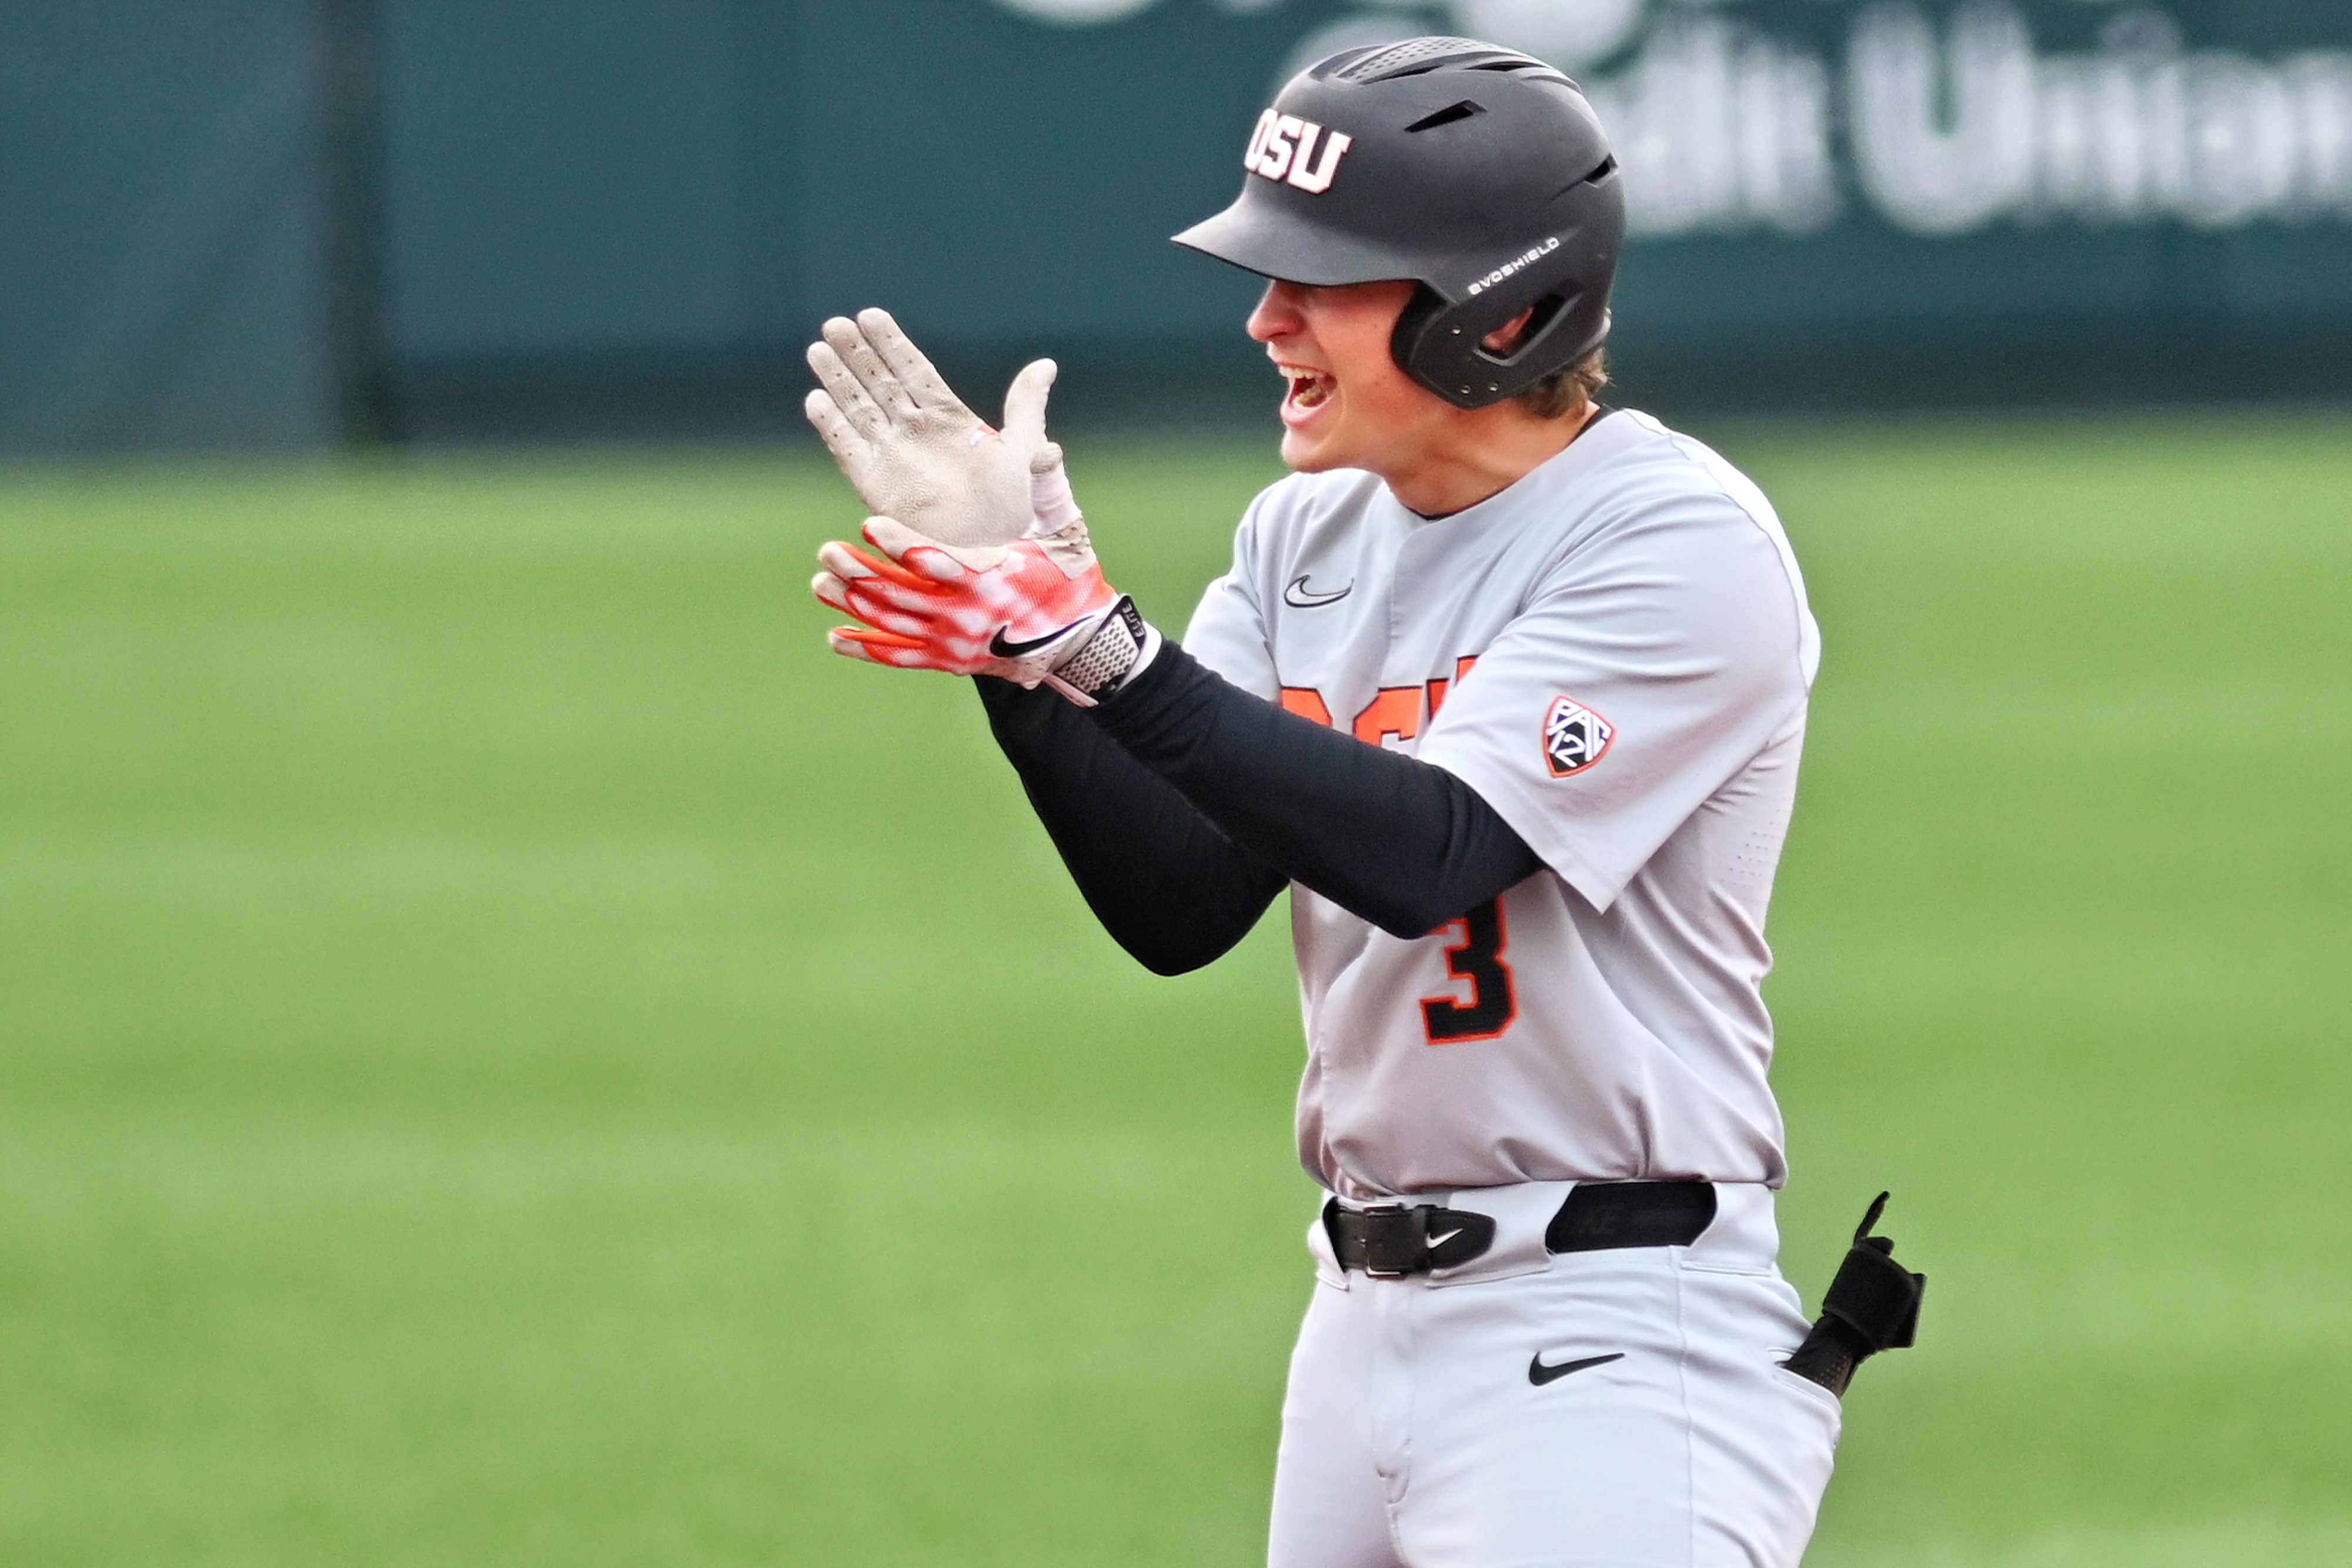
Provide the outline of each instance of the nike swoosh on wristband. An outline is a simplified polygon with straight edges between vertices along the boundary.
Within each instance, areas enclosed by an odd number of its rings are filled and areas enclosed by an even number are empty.
[[[1573,1360],[1553,1365],[1544,1364],[1538,1352],[1530,1361],[1527,1376],[1531,1385],[1539,1387],[1572,1374],[1619,1360],[1623,1358],[1623,1353],[1614,1353]]]
[[[1309,574],[1302,574],[1288,584],[1284,592],[1284,601],[1293,607],[1304,609],[1320,607],[1345,598],[1353,590],[1353,579],[1339,591],[1325,593],[1316,593],[1307,588]]]
[[[1023,657],[1052,643],[1080,624],[1085,618],[1081,618],[1041,637],[1020,642],[1008,641],[1004,633],[1009,628],[1001,628],[992,635],[988,650],[995,657],[1011,659]]]

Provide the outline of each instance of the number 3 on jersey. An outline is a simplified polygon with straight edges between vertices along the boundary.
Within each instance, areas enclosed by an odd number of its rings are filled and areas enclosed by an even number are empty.
[[[1464,940],[1445,950],[1447,973],[1466,990],[1466,995],[1436,995],[1421,999],[1426,1040],[1433,1045],[1497,1039],[1517,1017],[1511,973],[1502,958],[1506,937],[1499,896],[1441,927],[1433,936],[1459,929]],[[1436,677],[1418,685],[1381,689],[1349,727],[1358,739],[1379,746],[1391,735],[1408,741],[1418,736],[1424,712],[1433,719],[1452,685],[1467,676],[1478,659],[1474,654],[1456,659],[1454,677]],[[1333,727],[1333,714],[1320,693],[1310,687],[1282,687],[1279,706],[1325,727]]]
[[[1502,959],[1506,936],[1499,895],[1439,929],[1443,933],[1459,932],[1463,939],[1444,951],[1448,974],[1465,987],[1468,996],[1441,995],[1425,998],[1420,1002],[1427,1041],[1435,1045],[1496,1039],[1507,1030],[1517,1015],[1511,971]]]

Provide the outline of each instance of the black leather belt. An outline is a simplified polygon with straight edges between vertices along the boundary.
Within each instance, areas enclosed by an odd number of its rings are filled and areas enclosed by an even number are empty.
[[[1396,1278],[1459,1267],[1484,1254],[1492,1246],[1496,1227],[1493,1218],[1472,1211],[1399,1202],[1351,1209],[1332,1197],[1325,1205],[1322,1222],[1340,1266],[1376,1278]],[[1717,1212],[1715,1186],[1701,1181],[1592,1183],[1574,1187],[1547,1227],[1544,1241],[1550,1253],[1690,1245],[1706,1229]]]

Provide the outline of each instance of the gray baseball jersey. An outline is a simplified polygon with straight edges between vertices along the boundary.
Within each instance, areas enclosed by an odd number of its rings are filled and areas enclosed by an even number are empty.
[[[1819,639],[1784,531],[1761,491],[1711,450],[1640,413],[1617,412],[1501,494],[1443,519],[1420,518],[1360,470],[1287,477],[1258,496],[1239,525],[1232,570],[1210,586],[1185,634],[1188,650],[1228,679],[1294,711],[1448,769],[1475,789],[1532,847],[1548,869],[1431,935],[1401,940],[1297,885],[1291,911],[1308,1050],[1297,1117],[1302,1164],[1326,1186],[1353,1199],[1554,1180],[1694,1178],[1779,1185],[1785,1176],[1780,1118],[1766,1080],[1773,1036],[1759,988],[1770,960],[1762,928],[1790,812]]]

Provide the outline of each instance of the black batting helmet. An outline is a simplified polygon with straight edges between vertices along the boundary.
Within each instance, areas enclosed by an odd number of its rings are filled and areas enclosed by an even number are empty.
[[[1227,209],[1174,236],[1176,242],[1265,277],[1315,286],[1404,278],[1421,285],[1399,319],[1391,347],[1397,364],[1439,396],[1467,409],[1499,402],[1585,357],[1609,332],[1608,298],[1625,229],[1622,180],[1598,118],[1574,81],[1536,57],[1467,38],[1430,37],[1341,51],[1296,75],[1260,118],[1247,150],[1243,193]],[[1482,349],[1481,339],[1531,308],[1529,327],[1506,353]]]

